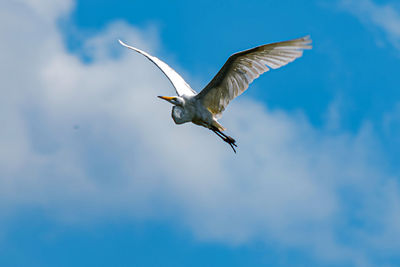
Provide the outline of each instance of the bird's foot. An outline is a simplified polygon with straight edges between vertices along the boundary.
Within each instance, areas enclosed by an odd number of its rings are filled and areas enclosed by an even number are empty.
[[[223,140],[229,144],[235,153],[236,153],[236,151],[234,147],[237,147],[236,142],[232,137],[228,136],[226,136]]]
[[[235,153],[236,153],[236,151],[234,147],[237,147],[236,142],[236,140],[231,137],[226,135],[215,127],[211,127],[210,130],[211,130],[216,134],[224,141],[229,144]]]
[[[236,142],[237,141],[230,136],[226,136],[225,141],[232,144],[237,147]]]

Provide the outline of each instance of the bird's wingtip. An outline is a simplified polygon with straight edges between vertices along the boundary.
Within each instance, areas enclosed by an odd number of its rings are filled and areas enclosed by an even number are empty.
[[[312,40],[310,35],[305,35],[307,36],[304,36],[298,39],[303,43],[304,46],[303,49],[312,49]]]
[[[299,38],[306,42],[312,42],[311,36],[309,34],[305,36],[304,36],[301,38]]]
[[[126,45],[123,41],[122,42],[119,38],[118,41],[121,45],[126,46]]]

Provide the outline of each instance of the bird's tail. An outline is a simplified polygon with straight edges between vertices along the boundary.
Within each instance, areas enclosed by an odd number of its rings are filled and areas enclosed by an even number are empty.
[[[220,131],[224,131],[227,129],[225,128],[215,120],[214,119],[212,126],[216,128]]]

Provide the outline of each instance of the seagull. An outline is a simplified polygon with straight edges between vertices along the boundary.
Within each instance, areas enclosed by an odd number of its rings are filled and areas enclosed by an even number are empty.
[[[130,46],[119,40],[120,45],[140,53],[152,62],[162,71],[172,84],[176,91],[177,96],[157,96],[160,98],[167,101],[173,105],[172,112],[172,118],[176,124],[180,124],[191,122],[197,125],[202,126],[212,131],[224,141],[229,144],[235,153],[236,140],[222,132],[226,130],[218,121],[225,109],[232,100],[243,93],[255,79],[271,68],[277,69],[302,56],[303,50],[312,48],[309,35],[301,38],[258,46],[244,51],[238,52],[230,56],[226,62],[215,76],[205,87],[201,92],[197,93],[190,86],[178,73],[163,61],[137,48]]]

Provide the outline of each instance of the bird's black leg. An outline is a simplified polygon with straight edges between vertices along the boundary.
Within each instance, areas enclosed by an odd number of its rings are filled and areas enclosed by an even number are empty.
[[[216,134],[223,140],[229,144],[235,153],[236,153],[236,151],[234,147],[237,147],[236,142],[232,137],[228,136],[223,133],[218,129],[215,127],[211,127],[210,130],[211,130]]]

